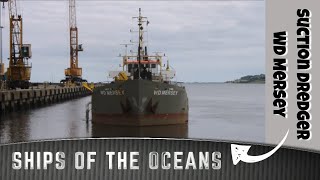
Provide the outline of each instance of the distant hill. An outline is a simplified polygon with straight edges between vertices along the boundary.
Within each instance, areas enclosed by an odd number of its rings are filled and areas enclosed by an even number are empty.
[[[262,74],[258,75],[250,75],[244,76],[239,79],[238,79],[231,81],[226,81],[226,83],[265,83],[265,74]]]

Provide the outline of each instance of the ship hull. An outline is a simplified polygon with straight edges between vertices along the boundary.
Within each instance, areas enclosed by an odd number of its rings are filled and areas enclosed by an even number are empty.
[[[146,80],[130,80],[126,81],[119,81],[104,85],[95,89],[92,96],[92,119],[93,123],[100,123],[112,125],[133,126],[147,126],[162,125],[185,124],[188,122],[188,110],[189,110],[187,93],[184,87],[176,85],[159,82],[155,82]]]
[[[168,138],[188,138],[188,125],[186,124],[168,125],[160,126],[162,125],[156,126],[124,126],[106,125],[99,123],[93,123],[92,126],[92,137],[96,138],[105,137],[147,137]]]

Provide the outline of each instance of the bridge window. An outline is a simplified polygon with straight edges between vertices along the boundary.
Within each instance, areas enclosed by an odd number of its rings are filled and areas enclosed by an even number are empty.
[[[133,67],[133,64],[128,64],[128,72],[131,72]]]

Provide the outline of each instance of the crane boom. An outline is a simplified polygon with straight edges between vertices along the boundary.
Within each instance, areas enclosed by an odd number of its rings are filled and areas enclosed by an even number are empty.
[[[3,30],[2,21],[2,16],[1,18],[2,12],[1,13],[2,8],[0,6],[0,89],[2,89],[4,80],[5,79],[4,76],[4,70],[3,55],[3,43],[2,28]],[[4,0],[0,0],[0,2],[4,2],[2,3],[6,2]]]
[[[22,19],[21,15],[18,15],[16,5],[16,0],[9,0],[8,3],[9,10],[10,16],[9,14],[10,22],[10,65],[16,65],[21,64],[23,63],[23,59],[21,55],[20,56],[20,51],[22,46],[22,42],[23,38],[22,33]]]
[[[69,0],[69,19],[70,37],[70,59],[71,57],[70,63],[70,67],[73,68],[78,68],[78,31],[76,23],[76,13],[75,0]]]
[[[75,28],[77,27],[76,22],[76,9],[75,0],[69,0],[69,27],[71,28]]]
[[[75,83],[84,81],[86,81],[82,79],[82,68],[79,68],[78,63],[78,53],[79,51],[83,51],[82,47],[83,46],[78,44],[78,30],[76,20],[76,4],[75,0],[69,0],[69,19],[70,39],[70,67],[66,69],[65,68],[65,73],[66,79],[61,81],[64,82],[68,82]]]

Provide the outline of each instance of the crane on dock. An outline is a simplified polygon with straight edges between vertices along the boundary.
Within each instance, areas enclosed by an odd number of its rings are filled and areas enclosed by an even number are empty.
[[[4,70],[3,55],[3,51],[2,47],[3,43],[2,32],[3,27],[2,24],[2,16],[1,16],[2,14],[1,9],[2,11],[2,7],[0,7],[0,91],[2,88],[2,84],[4,81]],[[4,1],[0,1],[3,3],[4,3]]]
[[[68,85],[80,85],[83,83],[81,82],[86,82],[86,80],[82,79],[82,70],[83,69],[78,66],[78,53],[79,51],[83,51],[82,44],[78,44],[78,30],[76,20],[76,4],[75,0],[69,0],[69,20],[70,40],[70,67],[66,69],[65,70],[65,79],[61,80],[61,82],[65,83]]]
[[[9,65],[7,69],[6,76],[6,84],[9,89],[14,89],[18,88],[25,89],[29,88],[30,82],[31,70],[31,66],[28,61],[31,57],[31,44],[23,44],[23,29],[22,16],[18,13],[16,0],[0,0],[2,2],[8,2],[9,16],[9,24],[10,22],[9,29],[9,47],[10,45],[9,52]]]
[[[3,55],[3,49],[2,47],[3,43],[2,28],[3,30],[2,21],[2,7],[0,7],[0,91],[4,89],[5,87],[5,83],[4,79],[5,81],[4,75],[5,71],[4,70]],[[4,2],[3,3],[4,5]]]

